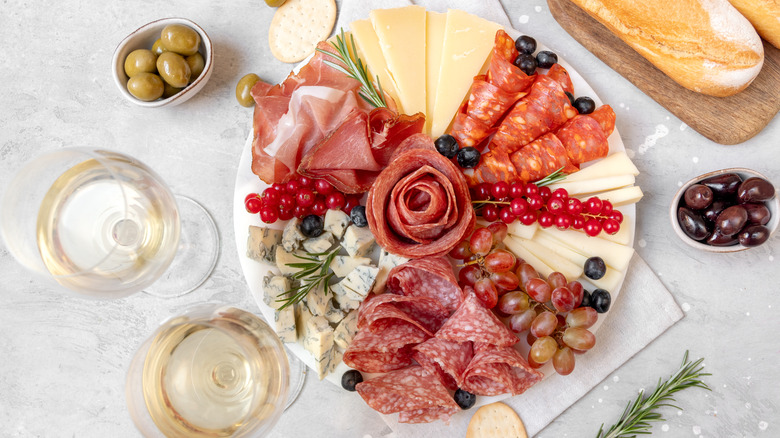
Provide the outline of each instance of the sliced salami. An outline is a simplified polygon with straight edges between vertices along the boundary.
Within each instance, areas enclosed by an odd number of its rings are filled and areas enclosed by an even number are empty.
[[[388,275],[387,287],[390,292],[407,296],[429,297],[437,300],[450,312],[455,311],[460,305],[464,298],[463,292],[459,286],[451,264],[444,256],[428,257],[411,260],[392,269]]]
[[[412,324],[400,320],[393,324],[388,324],[382,331],[376,332],[369,330],[359,330],[345,352],[343,358],[344,363],[352,368],[369,373],[375,373],[386,372],[403,368],[412,364],[411,347],[430,338],[423,330]]]
[[[505,91],[498,86],[490,83],[480,77],[476,77],[472,85],[471,92],[468,102],[467,112],[470,117],[480,121],[486,126],[495,126],[510,107],[527,93],[523,91],[515,92]]]
[[[565,92],[574,93],[573,84],[567,70],[560,64],[556,63],[549,69],[546,75],[560,84]]]
[[[581,164],[592,160],[605,157],[608,153],[609,149],[607,138],[604,134],[601,127],[597,121],[587,115],[578,115],[568,121],[555,133],[556,137],[560,140],[565,149],[570,162],[577,167]]]
[[[471,177],[467,177],[470,187],[483,182],[494,183],[499,181],[514,182],[518,178],[517,173],[508,153],[501,148],[497,148],[483,153],[480,160]]]
[[[518,55],[514,41],[505,31],[499,30],[496,34],[494,48],[487,74],[487,81],[508,93],[517,93],[525,90],[533,84],[537,75],[527,75],[514,64],[515,59]]]
[[[453,127],[450,134],[457,140],[460,147],[474,147],[481,149],[478,145],[485,139],[494,132],[494,128],[485,124],[479,120],[459,111],[456,115],[453,123]]]
[[[512,163],[515,167],[517,173],[518,179],[525,182],[534,181],[542,178],[561,168],[563,173],[568,174],[579,169],[571,163],[568,157],[567,152],[560,140],[554,135],[550,133],[543,136],[532,142],[510,156]]]
[[[440,381],[450,390],[457,390],[462,384],[461,377],[470,362],[473,355],[472,342],[459,342],[449,341],[434,337],[425,342],[414,347],[413,358],[433,375],[438,376]]]
[[[613,110],[609,105],[603,105],[598,108],[592,113],[588,115],[590,117],[594,119],[598,122],[601,127],[602,131],[606,137],[610,136],[614,130],[615,127],[616,115]]]
[[[510,347],[506,348],[481,347],[482,349],[474,354],[463,375],[462,389],[478,395],[492,396],[507,393],[515,395],[521,394],[543,378],[543,374],[531,368],[526,361],[515,349]]]
[[[437,338],[451,341],[462,342],[470,341],[483,343],[501,347],[508,347],[517,343],[518,339],[491,311],[482,306],[475,294],[469,293],[456,311],[439,330],[436,334]]]
[[[412,423],[430,422],[439,419],[446,421],[453,414],[460,409],[444,386],[423,367],[415,365],[368,380],[358,384],[356,390],[368,405],[374,409],[384,414],[400,413],[399,422]]]
[[[450,313],[439,301],[432,297],[418,296],[406,296],[388,293],[379,295],[371,295],[361,304],[358,317],[358,329],[366,329],[376,332],[383,331],[387,325],[395,323],[399,320],[405,321],[418,327],[431,337],[436,332]]]

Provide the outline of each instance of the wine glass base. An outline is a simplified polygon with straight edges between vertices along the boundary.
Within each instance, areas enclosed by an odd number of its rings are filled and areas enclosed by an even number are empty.
[[[215,267],[219,251],[219,238],[215,223],[210,214],[198,203],[190,198],[179,195],[175,195],[178,207],[181,225],[178,249],[174,259],[163,275],[143,291],[150,295],[167,298],[182,296],[194,290],[204,283]]]
[[[299,359],[287,348],[285,348],[289,364],[289,395],[284,409],[286,410],[295,402],[303,387],[307,376],[307,366]]]

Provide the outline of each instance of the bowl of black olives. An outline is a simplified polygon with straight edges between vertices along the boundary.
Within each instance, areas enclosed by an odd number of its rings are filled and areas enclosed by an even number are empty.
[[[763,175],[747,168],[730,168],[711,172],[696,177],[681,186],[675,195],[670,208],[670,220],[675,233],[686,243],[695,248],[711,252],[721,253],[742,251],[760,245],[769,240],[780,224],[780,203],[774,185]]]
[[[177,105],[189,99],[202,89],[211,76],[213,61],[212,42],[204,30],[194,22],[183,18],[166,18],[151,22],[139,28],[122,40],[115,50],[112,63],[114,81],[124,98],[137,105],[150,108]]]

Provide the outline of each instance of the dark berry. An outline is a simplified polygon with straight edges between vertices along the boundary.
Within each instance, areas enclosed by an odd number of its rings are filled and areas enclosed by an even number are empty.
[[[481,154],[476,148],[472,147],[466,147],[459,150],[457,154],[457,160],[459,165],[464,168],[471,168],[475,167],[479,163]]]
[[[342,375],[341,384],[343,388],[349,391],[355,391],[356,385],[363,382],[363,376],[359,371],[355,370],[349,370]]]
[[[577,111],[581,114],[588,114],[592,113],[595,109],[595,102],[590,98],[586,96],[581,96],[575,100],[573,105]]]
[[[368,225],[367,219],[366,217],[365,206],[359,205],[353,207],[350,213],[350,218],[354,225],[358,227],[364,227]]]
[[[540,51],[536,57],[536,61],[539,68],[543,68],[548,69],[558,62],[558,57],[554,52],[548,51]]]
[[[522,54],[531,54],[535,52],[537,47],[537,43],[535,39],[531,37],[526,35],[522,35],[516,39],[515,44],[516,49]]]
[[[528,54],[521,54],[515,59],[514,64],[527,75],[531,76],[535,73],[537,66],[537,62],[536,58],[532,55]]]
[[[322,234],[323,231],[324,221],[321,217],[313,214],[310,214],[303,218],[300,225],[300,229],[302,233],[307,237],[317,237]]]
[[[575,100],[574,96],[569,92],[568,91],[564,91],[564,92],[568,98],[571,105],[574,106]]]
[[[580,307],[591,307],[592,301],[592,296],[590,292],[584,289],[583,293],[583,297],[581,302]]]
[[[450,159],[456,156],[459,149],[458,141],[452,136],[448,134],[446,134],[439,137],[435,140],[435,146],[438,152],[445,157]]]
[[[596,280],[601,279],[605,275],[606,271],[606,265],[602,258],[597,256],[588,258],[584,264],[584,272],[585,276],[591,279]]]
[[[475,404],[476,400],[476,395],[458,388],[454,394],[454,399],[457,404],[464,410],[471,408]]]
[[[590,307],[594,308],[597,313],[606,313],[609,309],[611,302],[611,296],[609,292],[603,289],[596,289],[591,293]]]

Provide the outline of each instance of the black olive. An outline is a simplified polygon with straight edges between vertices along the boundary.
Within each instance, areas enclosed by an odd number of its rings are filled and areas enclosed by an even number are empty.
[[[598,313],[606,313],[609,309],[611,302],[611,296],[609,292],[603,289],[597,289],[592,292],[591,297],[591,306]]]
[[[531,37],[526,35],[522,35],[516,39],[515,44],[516,49],[522,54],[531,54],[535,52],[537,47],[537,43],[535,39]]]
[[[349,370],[342,375],[341,384],[343,388],[349,391],[354,391],[357,384],[363,382],[363,376],[359,371],[355,370]]]
[[[515,59],[514,64],[527,75],[531,76],[535,73],[537,66],[537,62],[536,58],[532,55],[526,54],[521,54]]]
[[[536,57],[537,64],[539,68],[543,68],[548,69],[558,62],[558,57],[554,52],[548,51],[540,51]]]
[[[438,152],[445,157],[450,159],[456,156],[459,149],[458,141],[452,136],[448,134],[446,134],[439,137],[435,140],[435,146]]]
[[[476,395],[458,388],[454,394],[454,399],[457,404],[464,410],[471,408],[475,404],[476,400]]]
[[[597,280],[601,278],[605,275],[607,267],[605,263],[601,257],[595,256],[587,259],[584,265],[584,272],[585,276],[591,279]]]
[[[583,293],[583,297],[581,302],[580,307],[592,307],[592,297],[590,292],[584,289]]]
[[[571,105],[574,106],[575,100],[574,96],[569,92],[568,91],[564,91],[564,92],[568,98]]]
[[[478,150],[473,147],[466,147],[459,150],[457,154],[457,160],[459,165],[464,168],[472,168],[476,166],[479,162],[481,154]]]
[[[365,206],[359,205],[353,207],[350,213],[350,218],[354,225],[358,227],[364,227],[368,225],[365,210]]]
[[[307,215],[302,221],[300,225],[300,229],[302,233],[305,236],[310,238],[317,237],[322,234],[323,230],[324,224],[323,218],[317,215]]]
[[[588,114],[592,113],[595,109],[595,103],[590,97],[582,96],[577,98],[574,102],[574,106],[580,114]]]

